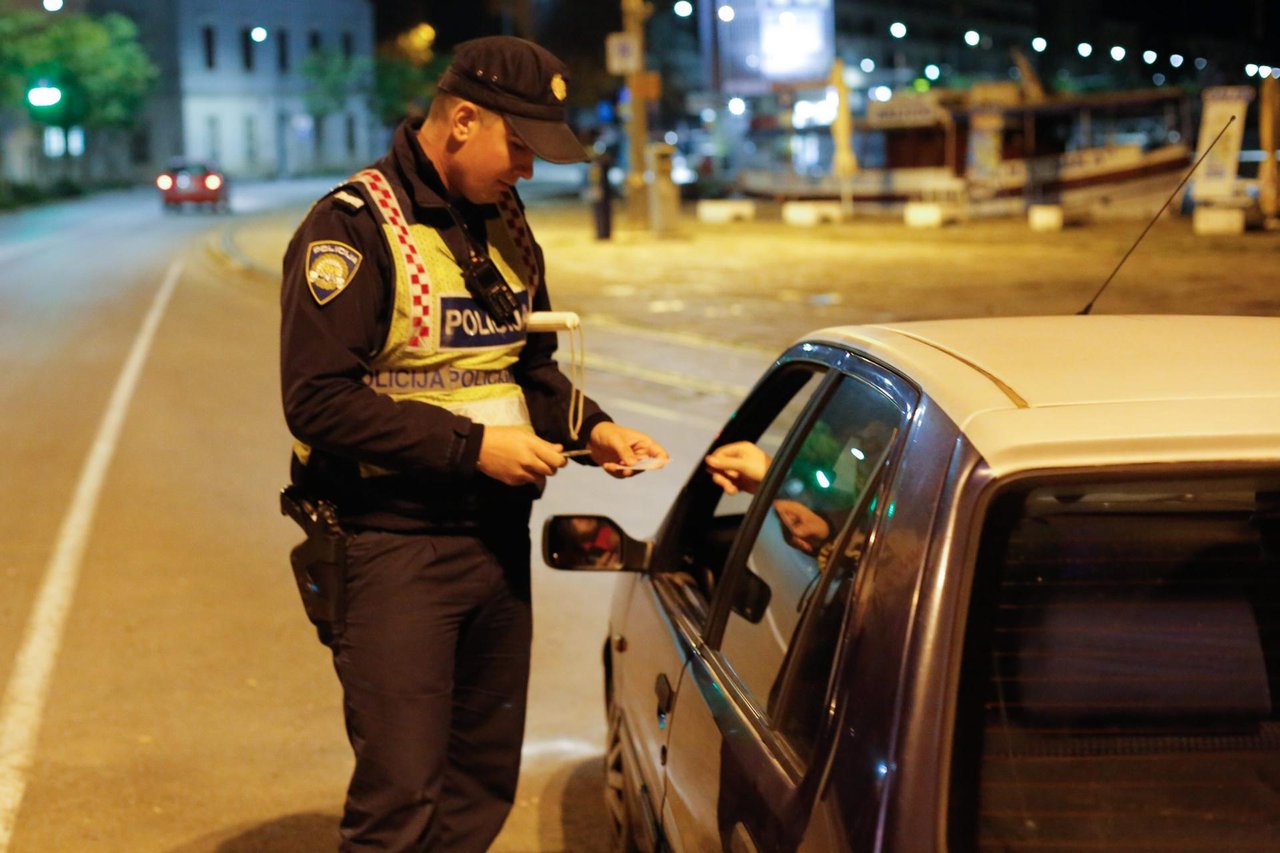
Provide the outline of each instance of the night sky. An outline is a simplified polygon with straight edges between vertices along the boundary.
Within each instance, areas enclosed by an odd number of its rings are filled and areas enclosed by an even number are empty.
[[[1077,19],[1096,19],[1100,13],[1112,18],[1139,24],[1148,35],[1171,35],[1201,33],[1240,38],[1261,43],[1265,39],[1258,26],[1265,26],[1272,47],[1280,51],[1280,10],[1280,0],[1118,0],[1040,0],[1041,9],[1060,19],[1066,6]],[[425,19],[437,28],[440,46],[446,48],[466,39],[495,33],[492,22],[488,20],[482,0],[373,0],[380,40]],[[618,0],[560,0],[568,13],[576,5],[580,10],[604,3],[618,6]],[[670,0],[653,0],[656,9],[669,8]]]

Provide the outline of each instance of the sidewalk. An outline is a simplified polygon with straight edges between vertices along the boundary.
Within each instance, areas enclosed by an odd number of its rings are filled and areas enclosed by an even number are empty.
[[[587,324],[616,325],[689,335],[725,344],[775,352],[807,331],[829,325],[970,316],[1076,313],[1106,279],[1146,224],[1135,220],[1100,224],[1053,233],[1032,232],[1022,220],[973,221],[942,229],[909,229],[896,219],[876,219],[801,229],[781,224],[777,206],[764,204],[757,222],[714,225],[696,222],[692,206],[685,206],[680,236],[666,239],[620,227],[621,205],[616,206],[614,239],[596,241],[590,209],[576,198],[530,201],[529,221],[546,254],[551,294],[557,309],[577,311]],[[1237,237],[1196,237],[1187,219],[1167,218],[1157,223],[1098,303],[1097,313],[1280,314],[1280,236],[1253,232]],[[213,241],[214,250],[264,281],[277,282],[283,251],[305,208],[230,222]]]

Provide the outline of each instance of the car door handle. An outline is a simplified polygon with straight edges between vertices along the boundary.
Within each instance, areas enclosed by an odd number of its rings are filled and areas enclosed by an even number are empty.
[[[655,691],[657,698],[657,717],[659,728],[665,728],[667,718],[672,706],[674,695],[670,682],[664,673],[658,675],[655,684]]]

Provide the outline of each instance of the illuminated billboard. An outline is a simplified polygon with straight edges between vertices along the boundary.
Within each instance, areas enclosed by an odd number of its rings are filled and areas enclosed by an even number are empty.
[[[721,77],[725,89],[747,93],[767,90],[777,83],[809,83],[826,80],[834,57],[834,19],[833,0],[724,0],[718,5],[716,25]]]

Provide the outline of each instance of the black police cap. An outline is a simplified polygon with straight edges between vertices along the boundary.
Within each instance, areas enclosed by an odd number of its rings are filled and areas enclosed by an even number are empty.
[[[509,36],[492,36],[467,41],[456,46],[452,61],[437,84],[439,89],[502,115],[517,134],[540,158],[555,163],[581,162],[588,159],[583,147],[566,123],[565,101],[567,97],[568,74],[566,66],[550,52],[527,40]]]

